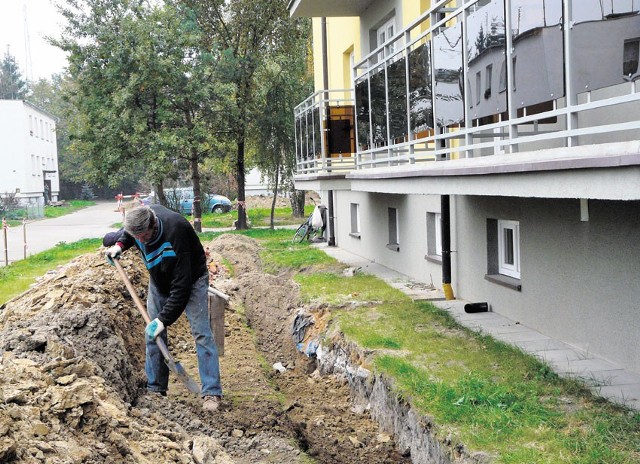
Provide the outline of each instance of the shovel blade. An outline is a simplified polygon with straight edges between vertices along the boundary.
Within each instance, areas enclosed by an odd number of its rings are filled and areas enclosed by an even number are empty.
[[[200,388],[196,382],[189,376],[183,366],[179,362],[172,359],[164,359],[171,372],[173,372],[189,391],[195,394],[200,394]]]

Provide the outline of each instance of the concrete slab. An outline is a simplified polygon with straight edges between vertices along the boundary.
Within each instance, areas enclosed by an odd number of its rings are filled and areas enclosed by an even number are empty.
[[[577,348],[547,336],[496,313],[490,312],[466,314],[463,306],[469,302],[462,300],[443,300],[424,284],[421,286],[409,277],[336,247],[328,247],[325,243],[318,246],[339,261],[353,267],[359,267],[361,272],[366,272],[375,275],[396,288],[404,292],[415,300],[429,299],[438,307],[448,312],[462,325],[473,331],[489,335],[535,356],[547,363],[557,373],[562,376],[579,380],[592,390],[594,394],[606,398],[610,401],[640,411],[640,374],[622,369],[616,365]]]

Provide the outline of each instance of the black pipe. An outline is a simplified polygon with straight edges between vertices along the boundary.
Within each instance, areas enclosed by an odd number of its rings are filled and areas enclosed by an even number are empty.
[[[329,111],[328,96],[328,89],[329,85],[328,80],[328,69],[327,24],[326,17],[321,17],[322,46],[323,80],[323,85],[325,105],[325,119],[324,124],[328,126]],[[329,246],[335,246],[334,221],[333,190],[329,190],[328,193],[328,232],[329,234],[327,242]],[[328,171],[330,172],[330,157],[328,151],[328,143],[325,143],[325,151],[322,155],[326,158],[329,167]],[[327,129],[322,133],[322,137],[329,133]]]
[[[455,299],[451,283],[451,260],[450,207],[450,199],[449,195],[441,195],[441,224],[442,268],[442,285],[446,300],[451,300]]]

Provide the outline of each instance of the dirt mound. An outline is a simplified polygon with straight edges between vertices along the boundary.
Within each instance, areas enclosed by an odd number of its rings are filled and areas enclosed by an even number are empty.
[[[262,274],[257,241],[229,233],[208,244],[211,262],[217,261],[213,284],[231,297],[225,316],[225,354],[221,361],[224,396],[222,409],[213,416],[202,411],[200,398],[187,392],[172,375],[167,398],[145,393],[143,321],[114,267],[106,264],[102,252],[83,256],[49,276],[26,293],[0,307],[0,462],[37,463],[153,463],[157,462],[200,463],[305,463],[310,462],[329,463],[363,463],[410,462],[395,452],[392,438],[380,432],[367,415],[353,409],[346,384],[336,377],[319,377],[312,360],[297,352],[291,334],[292,322],[299,309],[297,286],[286,278]],[[195,348],[185,316],[168,329],[171,351],[192,377],[198,381]],[[128,251],[120,261],[144,302],[148,275],[135,251]],[[270,367],[279,361],[282,370]]]

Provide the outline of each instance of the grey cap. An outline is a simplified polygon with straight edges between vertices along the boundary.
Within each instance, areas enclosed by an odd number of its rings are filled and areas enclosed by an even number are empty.
[[[154,226],[156,220],[156,216],[153,210],[147,206],[138,206],[127,213],[125,218],[124,225],[125,230],[131,235],[134,236],[141,234],[145,232]]]

